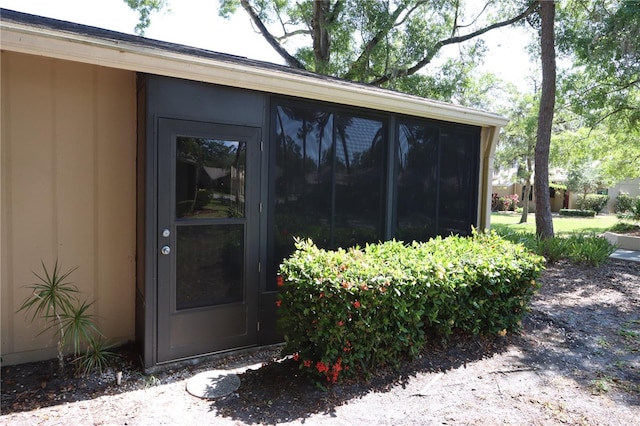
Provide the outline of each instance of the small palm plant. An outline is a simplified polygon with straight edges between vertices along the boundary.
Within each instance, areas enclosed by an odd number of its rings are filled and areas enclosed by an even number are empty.
[[[95,353],[95,334],[102,335],[98,328],[94,318],[88,311],[93,302],[80,301],[78,297],[79,292],[76,286],[68,281],[68,277],[79,267],[75,267],[63,272],[61,263],[56,259],[52,270],[48,269],[42,261],[43,274],[33,273],[39,281],[27,287],[32,288],[32,293],[22,304],[18,311],[32,312],[31,323],[37,318],[43,318],[46,324],[45,328],[40,334],[53,329],[57,338],[57,348],[60,373],[64,372],[64,348],[70,342],[77,360],[82,361],[87,355],[81,355],[81,344],[86,341],[89,345],[88,353]],[[82,369],[87,372],[86,366]],[[104,350],[103,345],[99,348]]]

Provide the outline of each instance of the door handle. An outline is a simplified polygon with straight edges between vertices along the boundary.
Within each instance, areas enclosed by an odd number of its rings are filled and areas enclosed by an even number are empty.
[[[170,247],[166,245],[161,248],[161,254],[165,255],[169,255],[171,251]]]

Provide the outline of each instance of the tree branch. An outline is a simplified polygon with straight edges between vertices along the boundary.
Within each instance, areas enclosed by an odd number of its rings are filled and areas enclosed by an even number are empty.
[[[260,32],[272,48],[285,60],[287,64],[293,68],[301,69],[305,70],[306,68],[300,61],[288,53],[281,45],[278,41],[267,29],[249,3],[248,0],[241,0],[240,3],[244,9],[258,28]]]
[[[292,32],[285,32],[284,35],[280,36],[274,36],[274,39],[278,41],[279,42],[281,42],[291,37],[299,35],[310,35],[312,31],[303,29],[299,29]]]
[[[460,43],[481,35],[491,30],[510,25],[527,17],[533,13],[538,6],[539,1],[537,0],[532,2],[524,11],[515,17],[504,21],[498,22],[468,34],[462,36],[452,37],[437,42],[431,52],[420,61],[413,66],[405,69],[395,71],[388,73],[368,83],[375,86],[379,86],[395,78],[409,76],[415,73],[431,62],[439,50],[443,47],[450,44]]]
[[[348,80],[353,80],[353,76],[357,74],[357,70],[362,67],[363,62],[368,59],[375,47],[384,39],[391,29],[395,26],[395,22],[405,9],[407,5],[403,4],[398,6],[395,11],[390,15],[389,24],[383,27],[368,41],[363,50],[357,59],[351,63],[349,70],[341,77]],[[421,2],[411,9],[403,19],[404,20],[417,9],[419,5],[423,4],[425,2]]]

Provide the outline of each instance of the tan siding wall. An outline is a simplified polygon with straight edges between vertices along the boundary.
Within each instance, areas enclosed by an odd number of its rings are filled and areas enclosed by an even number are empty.
[[[51,357],[55,352],[55,344],[48,333],[38,336],[43,323],[29,323],[24,313],[15,313],[30,291],[23,287],[34,282],[32,271],[41,271],[40,261],[51,266],[58,256],[65,269],[80,266],[70,277],[79,288],[83,297],[96,301],[92,312],[98,316],[103,333],[116,342],[134,338],[135,260],[135,74],[131,72],[2,51],[1,66],[1,219],[1,350],[4,363],[10,364]]]

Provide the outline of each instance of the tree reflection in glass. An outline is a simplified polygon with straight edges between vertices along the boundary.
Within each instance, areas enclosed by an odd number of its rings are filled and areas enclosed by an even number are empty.
[[[245,180],[246,142],[204,138],[184,137],[178,137],[176,149],[176,178],[175,183],[176,197],[176,218],[202,219],[215,218],[243,217],[245,213]]]

